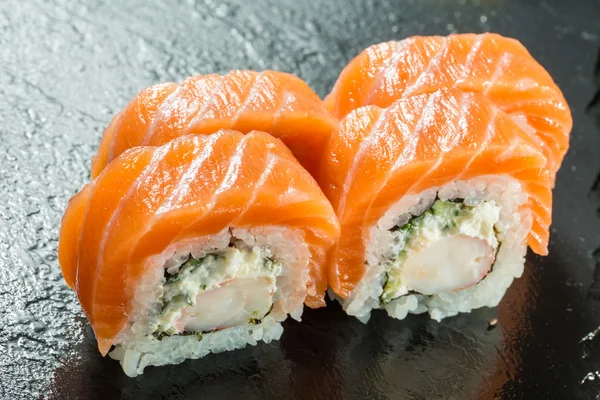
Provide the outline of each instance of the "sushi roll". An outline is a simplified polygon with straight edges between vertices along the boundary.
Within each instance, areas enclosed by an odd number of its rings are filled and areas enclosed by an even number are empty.
[[[364,105],[388,106],[400,98],[432,92],[444,87],[481,93],[504,111],[525,131],[529,132],[543,150],[548,162],[548,167],[554,177],[568,149],[572,120],[569,108],[561,92],[548,73],[517,40],[490,33],[478,34],[456,34],[445,37],[438,36],[412,37],[404,40],[376,44],[366,49],[347,65],[340,75],[332,91],[325,100],[326,107],[339,118]]]
[[[280,140],[262,132],[242,133],[230,130],[222,130],[214,134],[181,136],[160,147],[145,146],[132,148],[113,160],[99,176],[72,198],[63,219],[59,242],[59,260],[66,283],[75,290],[94,331],[101,354],[106,355],[114,345],[110,356],[119,361],[128,376],[140,375],[146,366],[180,363],[187,358],[199,358],[211,352],[215,353],[278,339],[282,333],[281,322],[289,315],[300,321],[304,303],[311,307],[322,307],[327,286],[325,264],[328,251],[338,237],[339,227],[335,213],[315,181]]]
[[[329,273],[330,286],[346,312],[366,322],[372,310],[384,308],[390,316],[403,320],[408,313],[428,313],[437,320],[480,307],[497,305],[513,280],[522,274],[527,246],[540,255],[547,254],[552,199],[550,174],[544,154],[530,135],[525,132],[505,113],[481,94],[450,89],[441,89],[435,92],[400,99],[386,108],[367,106],[356,109],[346,116],[327,144],[319,183],[340,219],[341,237],[332,250]]]
[[[210,134],[220,129],[232,129],[247,133],[254,130],[265,131],[282,140],[306,169],[315,175],[323,145],[338,122],[324,107],[321,100],[303,80],[291,74],[274,71],[255,71],[237,70],[224,75],[212,74],[187,78],[181,83],[163,83],[142,90],[121,112],[116,115],[104,132],[98,152],[92,163],[92,178],[98,176],[105,166],[127,149],[142,145],[160,146],[177,137],[189,134]]]

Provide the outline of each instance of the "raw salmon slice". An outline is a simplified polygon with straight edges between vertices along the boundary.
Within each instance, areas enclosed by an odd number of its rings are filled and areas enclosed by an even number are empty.
[[[390,42],[374,45],[366,49],[348,64],[341,73],[332,91],[325,100],[326,107],[337,116],[341,118],[356,108],[367,105],[387,107],[400,98],[432,92],[443,87],[453,87],[465,91],[481,93],[493,102],[512,118],[525,131],[531,133],[543,150],[548,160],[548,167],[554,176],[560,165],[569,146],[569,137],[572,126],[572,117],[568,106],[561,92],[548,73],[528,52],[522,44],[516,40],[489,33],[481,34],[459,34],[446,36],[413,37],[397,42]]]
[[[265,131],[282,140],[304,167],[314,174],[318,167],[323,144],[338,122],[323,106],[322,102],[303,80],[291,74],[273,71],[233,71],[224,76],[213,74],[188,78],[182,84],[164,83],[142,90],[113,120],[104,132],[98,153],[92,163],[92,178],[96,178],[109,162],[129,148],[148,145],[159,146],[177,137],[188,134],[209,134],[221,129],[234,129],[245,133],[255,130]]]

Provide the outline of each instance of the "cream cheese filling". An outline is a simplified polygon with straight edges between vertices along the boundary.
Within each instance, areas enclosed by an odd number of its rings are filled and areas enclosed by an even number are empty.
[[[165,275],[166,281],[162,287],[162,294],[160,298],[161,307],[156,318],[156,329],[153,336],[160,337],[181,334],[195,334],[223,329],[247,323],[257,323],[268,314],[273,306],[273,296],[277,290],[276,280],[282,271],[282,264],[272,258],[272,253],[267,249],[256,246],[249,248],[238,248],[234,245],[222,251],[196,259],[191,256],[180,266],[166,270]]]

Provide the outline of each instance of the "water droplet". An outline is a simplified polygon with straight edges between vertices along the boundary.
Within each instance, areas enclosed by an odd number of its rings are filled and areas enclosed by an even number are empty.
[[[596,377],[599,377],[600,379],[600,372],[596,371],[592,372],[590,372],[585,376],[581,382],[582,385],[588,381],[594,381]]]
[[[599,39],[599,36],[596,34],[585,31],[582,31],[581,34],[582,39],[586,40],[587,41],[595,41]]]
[[[600,335],[600,326],[593,331],[589,333],[580,340],[580,343],[594,339],[599,333]]]
[[[488,18],[486,15],[481,15],[480,18],[480,22],[483,24],[487,22]]]
[[[13,317],[16,323],[19,324],[25,324],[29,323],[32,319],[32,316],[28,314],[19,311],[15,311],[14,313],[13,311]]]
[[[45,331],[45,327],[41,322],[37,321],[34,322],[30,324],[30,326],[31,329],[36,332],[40,332]]]
[[[219,6],[214,10],[216,15],[219,17],[225,17],[227,14],[229,6],[223,4]]]

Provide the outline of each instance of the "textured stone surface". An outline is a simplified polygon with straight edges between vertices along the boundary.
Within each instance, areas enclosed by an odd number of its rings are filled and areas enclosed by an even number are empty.
[[[600,347],[578,341],[600,324],[600,297],[594,279],[594,249],[600,246],[599,189],[590,190],[600,169],[600,105],[590,104],[598,85],[593,73],[600,41],[600,2],[593,0],[575,2],[558,0],[534,2],[426,1],[268,1],[132,1],[1,0],[0,13],[0,398],[232,398],[411,398],[592,398],[600,391],[599,378],[580,384],[585,375],[600,369]],[[181,81],[185,76],[241,68],[269,68],[298,73],[321,95],[327,94],[342,66],[365,47],[373,43],[418,34],[438,34],[490,30],[519,38],[554,76],[571,105],[575,121],[571,149],[560,172],[555,193],[554,220],[549,258],[530,257],[525,276],[515,283],[497,310],[484,309],[437,323],[420,316],[397,322],[378,312],[367,326],[345,316],[337,306],[306,313],[304,325],[289,321],[282,341],[165,368],[151,368],[137,380],[125,377],[115,362],[98,356],[93,336],[73,293],[64,285],[56,259],[58,227],[67,201],[89,178],[89,161],[111,116],[143,87],[162,81]],[[487,321],[496,316],[499,321],[495,329],[487,330]]]

